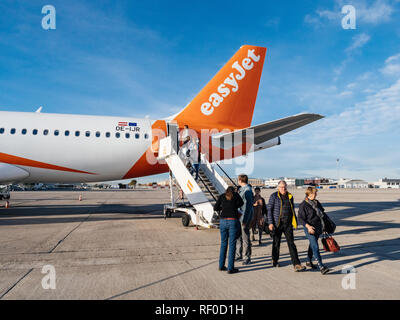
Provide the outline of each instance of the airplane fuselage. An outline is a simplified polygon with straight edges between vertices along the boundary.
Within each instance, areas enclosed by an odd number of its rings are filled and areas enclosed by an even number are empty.
[[[127,174],[133,166],[142,156],[151,145],[152,139],[152,125],[155,120],[124,117],[115,117],[36,113],[22,112],[6,112],[0,111],[0,162],[16,165],[29,173],[29,177],[23,182],[88,182],[114,180],[129,178]],[[130,178],[136,175],[131,173]],[[165,168],[164,172],[169,169]]]

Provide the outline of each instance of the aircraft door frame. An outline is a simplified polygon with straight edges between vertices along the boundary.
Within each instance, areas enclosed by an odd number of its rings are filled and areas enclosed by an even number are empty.
[[[178,154],[179,148],[179,128],[176,122],[167,122],[167,135],[170,136],[171,136],[172,149]]]

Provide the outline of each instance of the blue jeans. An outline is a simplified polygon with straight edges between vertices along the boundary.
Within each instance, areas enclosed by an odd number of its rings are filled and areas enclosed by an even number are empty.
[[[239,220],[229,220],[221,218],[220,221],[221,246],[220,250],[219,265],[220,270],[225,264],[228,246],[228,238],[229,240],[229,247],[228,266],[228,270],[234,270],[234,263],[236,248],[236,242],[240,234],[240,224]]]
[[[304,225],[303,227],[306,236],[309,241],[308,255],[308,259],[311,263],[312,261],[313,255],[315,259],[316,259],[320,268],[323,266],[321,255],[320,256],[318,241],[320,234],[317,233],[313,234],[309,234],[308,230]]]

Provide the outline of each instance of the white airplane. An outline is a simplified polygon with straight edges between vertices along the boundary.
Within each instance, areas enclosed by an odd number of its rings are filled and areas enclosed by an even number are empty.
[[[134,178],[168,172],[169,168],[166,164],[155,161],[158,153],[158,142],[161,137],[166,135],[169,122],[176,123],[180,130],[185,124],[198,135],[204,153],[215,154],[215,148],[221,151],[219,161],[227,157],[227,148],[232,148],[223,141],[232,136],[238,134],[245,138],[249,128],[254,132],[253,150],[245,141],[240,147],[244,154],[250,150],[256,151],[280,144],[280,135],[322,118],[319,114],[301,114],[251,127],[251,123],[263,65],[267,48],[244,45],[235,54],[188,105],[177,114],[163,120],[154,120],[138,118],[40,113],[41,108],[35,112],[16,112],[0,111],[0,184],[17,183],[70,183],[107,181]],[[215,129],[208,135],[200,135],[203,129]],[[238,154],[232,152],[231,157]]]

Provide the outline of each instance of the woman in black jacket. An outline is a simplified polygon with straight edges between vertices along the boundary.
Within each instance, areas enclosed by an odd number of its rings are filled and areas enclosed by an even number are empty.
[[[219,270],[222,271],[228,270],[229,273],[235,273],[239,271],[238,269],[234,268],[234,261],[236,250],[236,242],[239,236],[240,236],[241,228],[239,220],[240,216],[238,210],[244,203],[242,199],[236,191],[231,186],[227,188],[226,192],[219,197],[214,207],[214,211],[221,211],[220,216],[220,225],[221,243],[219,263]],[[228,243],[228,238],[229,241],[228,269],[226,269],[225,265]]]
[[[322,219],[324,215],[324,209],[321,204],[316,198],[317,194],[317,189],[314,187],[308,187],[306,191],[306,195],[305,199],[299,206],[298,216],[299,220],[303,225],[304,232],[309,241],[308,256],[308,261],[305,266],[314,269],[318,268],[312,263],[313,256],[317,260],[319,268],[322,274],[325,274],[331,270],[324,266],[321,256],[319,251],[318,240],[320,236],[323,232],[323,223]]]

